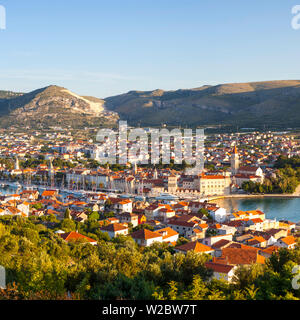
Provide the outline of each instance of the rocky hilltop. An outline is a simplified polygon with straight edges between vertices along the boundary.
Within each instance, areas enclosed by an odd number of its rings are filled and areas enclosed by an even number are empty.
[[[0,125],[3,127],[14,125],[20,125],[33,127],[48,126],[72,126],[73,128],[93,125],[97,126],[105,124],[114,123],[119,119],[116,113],[106,110],[104,106],[104,101],[100,99],[92,97],[82,97],[64,88],[56,86],[48,86],[48,87],[36,90],[30,93],[8,96],[0,97]]]

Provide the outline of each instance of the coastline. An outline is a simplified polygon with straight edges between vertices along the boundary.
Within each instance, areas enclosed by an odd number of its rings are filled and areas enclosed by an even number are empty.
[[[235,199],[252,198],[295,198],[300,198],[300,194],[296,193],[298,194],[292,194],[249,194],[236,194],[224,195],[207,197],[207,201],[209,202],[217,200],[235,198]]]
[[[299,193],[294,193],[292,194],[264,194],[260,195],[254,194],[235,194],[220,196],[216,196],[210,197],[206,199],[209,203],[215,203],[223,207],[227,210],[234,211],[243,210],[248,211],[244,208],[240,209],[235,203],[235,200],[240,200],[253,199],[255,202],[255,199],[259,200],[268,199],[295,199],[300,198]],[[281,212],[276,214],[277,208],[272,208],[272,211],[269,210],[271,209],[267,207],[262,211],[269,215],[273,215],[277,219],[287,220],[295,222],[298,225],[300,225],[299,214],[299,206],[295,208],[297,212],[295,217],[294,213],[295,207],[291,206],[292,210],[288,210],[288,214],[285,209]],[[293,217],[289,217],[291,212]]]

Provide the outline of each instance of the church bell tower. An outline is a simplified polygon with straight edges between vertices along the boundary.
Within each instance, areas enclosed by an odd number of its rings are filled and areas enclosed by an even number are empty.
[[[237,174],[239,167],[240,164],[238,150],[237,152],[237,148],[238,147],[234,146],[231,156],[231,171],[232,175],[233,175]]]

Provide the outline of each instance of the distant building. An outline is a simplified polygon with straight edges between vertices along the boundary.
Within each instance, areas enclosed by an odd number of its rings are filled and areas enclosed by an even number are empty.
[[[122,224],[116,223],[114,223],[107,226],[102,227],[101,230],[100,228],[101,232],[103,232],[108,234],[110,238],[114,238],[120,235],[128,235],[128,227],[127,227]]]
[[[205,263],[206,268],[211,269],[213,272],[212,279],[223,280],[230,282],[232,282],[235,271],[238,268],[236,267],[237,266],[220,263],[210,262],[206,262],[208,263]]]
[[[230,194],[230,186],[232,182],[230,176],[220,175],[206,175],[202,173],[199,179],[199,191],[202,196],[224,195],[226,195]]]
[[[177,190],[177,176],[174,174],[170,174],[172,175],[168,176],[168,192],[171,193],[175,193]]]
[[[138,245],[146,247],[151,245],[156,242],[163,242],[163,235],[159,234],[159,233],[151,231],[147,229],[142,229],[144,230],[139,230],[135,232],[132,233],[131,236]]]
[[[288,237],[284,237],[277,240],[276,245],[282,248],[292,249],[295,248],[296,244],[296,238],[293,236],[286,236]]]
[[[201,243],[197,240],[192,242],[191,242],[175,247],[175,251],[179,253],[183,253],[185,254],[189,251],[193,251],[193,252],[202,254],[204,253],[209,254],[213,254],[214,250],[214,249],[208,246]]]

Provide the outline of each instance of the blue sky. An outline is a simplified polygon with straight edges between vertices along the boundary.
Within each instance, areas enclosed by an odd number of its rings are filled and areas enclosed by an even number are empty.
[[[71,0],[65,1],[51,0],[0,0],[0,5],[5,6],[7,14],[7,30],[0,30],[0,89],[26,92],[52,84],[60,85],[82,95],[93,95],[101,98],[134,90],[151,90],[159,88],[166,90],[197,87],[207,84],[271,80],[300,79],[300,32],[291,28],[292,10],[293,5],[300,4],[300,0],[128,0]]]

